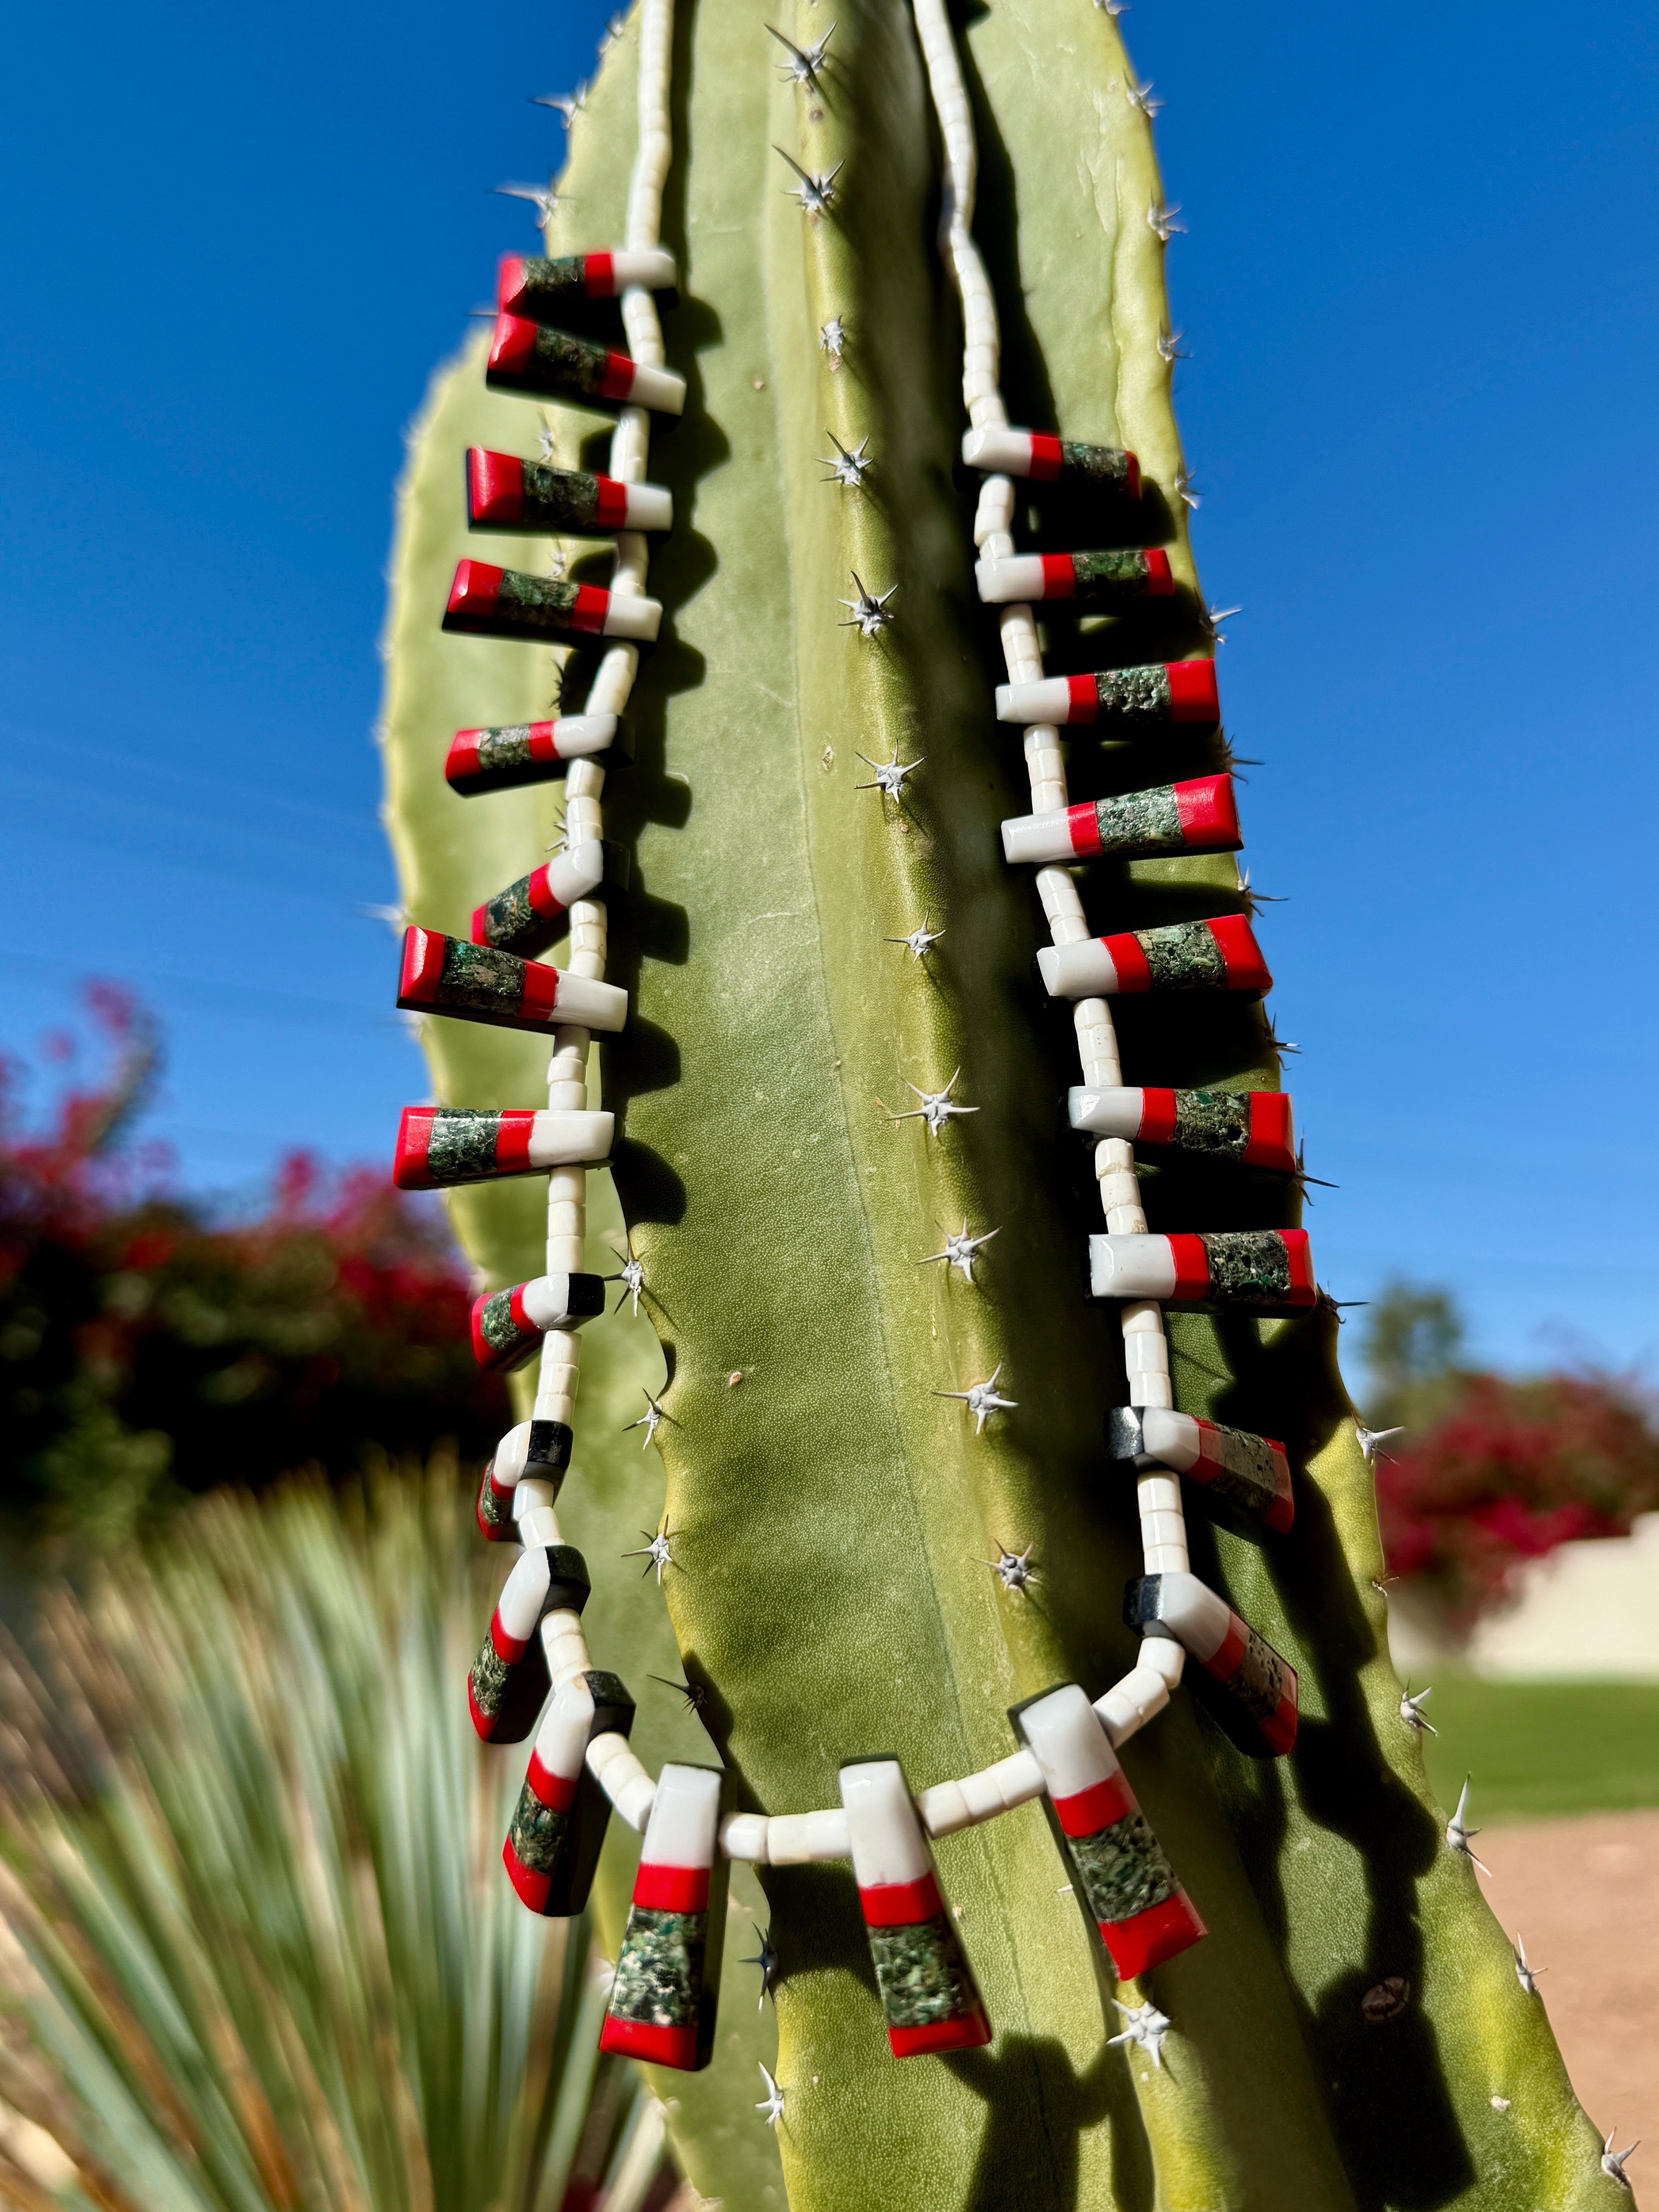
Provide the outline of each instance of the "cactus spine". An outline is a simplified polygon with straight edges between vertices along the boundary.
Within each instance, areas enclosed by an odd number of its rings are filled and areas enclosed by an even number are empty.
[[[645,246],[629,109],[636,90],[683,290],[666,351],[688,385],[684,417],[650,453],[676,520],[651,568],[664,626],[632,700],[637,758],[604,824],[632,845],[638,872],[608,967],[629,992],[629,1023],[605,1050],[603,1103],[626,1127],[612,1169],[671,1377],[664,1391],[617,1322],[593,1324],[580,1401],[571,1332],[546,1337],[533,1414],[580,1431],[562,1516],[592,1562],[594,1653],[638,1686],[666,1625],[613,1585],[641,1456],[618,1433],[657,1389],[666,1492],[629,1515],[669,1532],[660,1596],[728,1776],[727,1855],[760,1861],[779,1954],[776,2138],[797,2208],[888,2203],[1345,2206],[1429,2192],[1472,2203],[1592,2203],[1613,2186],[1468,1865],[1445,1850],[1386,1654],[1369,1478],[1332,1358],[1334,1312],[1158,1316],[1156,1297],[1088,1305],[1079,1273],[1087,1214],[1055,1103],[1083,1064],[1085,1091],[1273,1092],[1277,1067],[1256,1000],[1225,985],[1245,899],[1231,859],[1200,849],[1037,876],[1044,933],[1070,953],[1096,928],[1124,934],[1153,978],[1164,932],[1202,926],[1221,988],[1128,1000],[1115,1026],[1093,966],[1060,1032],[1028,979],[1038,915],[997,852],[999,822],[1066,807],[1072,777],[1109,797],[1225,772],[1214,728],[1175,712],[1210,646],[1187,541],[1161,267],[1170,216],[1114,22],[1081,0],[1008,0],[969,34],[972,94],[944,14],[878,0],[840,12],[829,57],[811,0],[781,26],[795,60],[720,0],[682,15],[667,72],[667,10],[647,1],[612,48],[580,120],[549,251]],[[435,392],[402,513],[387,721],[391,812],[415,921],[448,929],[534,866],[546,788],[459,800],[442,783],[453,732],[534,724],[554,710],[539,647],[437,635],[443,589],[465,542],[454,494],[465,449],[525,450],[527,402],[482,391],[477,349]],[[1296,1761],[1250,1762],[1181,1690],[1123,1760],[1156,1843],[1211,1933],[1123,1984],[1079,1914],[1042,1814],[1041,1700],[1059,1684],[1127,1685],[1107,1722],[1123,1740],[1170,1696],[1184,1644],[1121,1627],[1118,1593],[1144,1569],[1170,1583],[1131,1608],[1165,1626],[1190,1574],[1297,1668],[1313,1695]],[[1011,412],[1140,465],[1143,512],[1176,589],[1125,603],[1105,631],[1049,635],[1074,697],[1146,699],[1146,738],[1103,754],[1036,720],[1017,789],[990,692],[1043,678],[1029,608],[1011,603],[994,636],[973,604],[968,546],[1012,559],[1020,493],[999,459],[973,524],[952,478],[961,432],[997,429],[994,298],[1006,316]],[[1108,1134],[1096,1159],[1107,1220],[1101,1267],[1201,1265],[1212,1291],[1293,1247],[1295,1184],[1196,1148],[1164,1152],[1143,1212],[1130,1139]],[[1273,1535],[1206,1491],[1102,1455],[1102,1418],[1116,1406],[1282,1440],[1295,1473],[1297,1528]],[[521,1184],[458,1191],[455,1215],[492,1283],[582,1268],[584,1168],[555,1168],[546,1251],[529,1247]],[[878,1992],[898,1955],[935,1990],[951,1977],[945,1938],[963,1954],[996,2040],[893,2065]],[[943,1936],[919,1952],[929,1857],[890,1826],[866,1881],[844,1769],[894,1754],[938,1845]],[[439,1096],[456,1108],[524,1108],[534,1048],[434,1018],[426,1027]],[[775,2189],[696,2081],[720,2087],[735,2044],[703,2077],[670,2076],[692,2179],[734,2204]],[[643,1826],[664,1748],[641,1727],[589,1749],[625,1817]],[[565,715],[616,713],[621,646],[559,648]],[[560,401],[545,410],[558,464],[642,482],[643,447],[586,453],[593,414]],[[931,255],[934,100],[944,125],[946,229],[968,337]],[[995,122],[983,265],[972,248],[971,114]],[[563,1030],[549,1109],[588,1112],[586,1040]],[[598,767],[570,768],[566,835],[597,838]],[[597,976],[604,908],[573,903],[570,969]],[[599,1899],[618,1944],[627,1870],[614,1821]],[[1413,1985],[1406,2013],[1378,2029],[1361,2000],[1390,1976]],[[610,592],[643,597],[643,547],[622,537]],[[1108,465],[1044,445],[1024,464],[1097,481]],[[552,1680],[583,1656],[564,1622],[546,1631]],[[652,324],[623,297],[631,352],[655,368]],[[661,120],[669,82],[686,127],[672,170]],[[969,1271],[938,1247],[994,1233]],[[1390,2096],[1425,2116],[1408,2145]]]

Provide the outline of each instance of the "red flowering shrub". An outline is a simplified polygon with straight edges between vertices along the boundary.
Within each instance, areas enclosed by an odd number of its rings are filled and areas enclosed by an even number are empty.
[[[160,1059],[155,1027],[126,994],[103,985],[88,995],[113,1060],[103,1082],[65,1094],[40,1132],[22,1126],[15,1066],[0,1069],[0,1506],[34,1523],[106,1536],[125,1529],[145,1504],[229,1480],[255,1485],[309,1462],[347,1474],[371,1450],[424,1453],[447,1436],[468,1456],[487,1450],[507,1418],[501,1383],[478,1373],[468,1346],[469,1285],[436,1206],[395,1193],[381,1171],[356,1170],[332,1180],[301,1154],[283,1163],[269,1213],[247,1225],[217,1224],[160,1183],[161,1162],[124,1141],[150,1091]]]
[[[1417,1440],[1408,1433],[1403,1449],[1378,1456],[1376,1486],[1383,1540],[1390,1572],[1415,1580],[1437,1599],[1453,1630],[1466,1633],[1478,1616],[1509,1596],[1520,1566],[1570,1540],[1626,1534],[1635,1515],[1659,1507],[1659,1443],[1634,1389],[1608,1378],[1559,1375],[1522,1382],[1474,1373],[1458,1376],[1451,1407]]]

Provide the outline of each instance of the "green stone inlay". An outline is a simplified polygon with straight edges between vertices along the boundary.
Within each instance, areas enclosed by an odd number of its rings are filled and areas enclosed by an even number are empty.
[[[1147,666],[1097,672],[1095,680],[1100,706],[1113,714],[1158,720],[1167,720],[1172,702],[1166,669],[1161,663]]]
[[[1210,1275],[1209,1297],[1219,1302],[1249,1304],[1279,1304],[1285,1302],[1291,1288],[1288,1252],[1281,1236],[1273,1231],[1235,1231],[1202,1236]]]
[[[586,297],[581,256],[550,258],[538,256],[525,258],[519,303],[511,312],[521,315],[543,307],[563,307]]]
[[[977,2009],[977,1996],[956,1938],[942,1916],[921,1923],[867,1930],[878,1985],[888,2022],[897,2028],[918,2027],[959,2018]]]
[[[1100,799],[1095,806],[1103,853],[1109,857],[1129,858],[1183,851],[1184,839],[1173,786],[1164,786]]]
[[[576,605],[580,586],[567,579],[537,575],[526,572],[509,570],[503,572],[497,600],[503,612],[510,611],[526,624],[562,635],[568,628],[568,615]]]
[[[1249,1128],[1249,1108],[1248,1094],[1194,1091],[1176,1092],[1174,1141],[1177,1146],[1194,1152],[1241,1157],[1248,1141]]]
[[[470,1182],[494,1174],[496,1142],[501,1116],[496,1112],[451,1109],[435,1112],[431,1126],[427,1156],[427,1170],[431,1181],[441,1182]]]
[[[1075,582],[1075,599],[1085,601],[1104,602],[1142,595],[1146,582],[1147,567],[1145,552],[1138,550],[1075,551],[1071,556]]]
[[[1225,988],[1226,970],[1221,951],[1212,932],[1201,922],[1188,922],[1135,933],[1151,969],[1152,988],[1157,991]]]
[[[526,1780],[523,1785],[509,1832],[509,1842],[520,1863],[531,1872],[551,1875],[569,1824],[568,1811],[543,1806]]]
[[[484,909],[484,925],[490,944],[510,948],[521,940],[529,940],[545,933],[546,924],[532,906],[529,896],[530,877],[526,876],[486,902]]]
[[[469,1677],[473,1700],[485,1718],[492,1721],[500,1711],[509,1678],[509,1669],[496,1650],[492,1636],[488,1631]]]
[[[631,1907],[609,2002],[609,2010],[618,2018],[661,2026],[694,2027],[702,1986],[708,1915],[702,1912],[678,1912],[635,1905]]]
[[[479,1318],[478,1328],[480,1335],[489,1348],[498,1352],[509,1351],[525,1340],[525,1334],[513,1317],[511,1290],[498,1291],[488,1300]]]
[[[477,766],[480,772],[498,771],[532,763],[530,725],[515,725],[487,728],[480,733],[477,752]]]
[[[597,391],[605,372],[609,349],[564,332],[544,327],[538,329],[532,357],[532,374],[542,388],[589,395]]]
[[[1275,1715],[1288,1686],[1291,1671],[1280,1656],[1254,1632],[1247,1627],[1245,1652],[1238,1670],[1227,1686],[1245,1713],[1259,1724],[1266,1724]]]
[[[498,1494],[490,1482],[493,1459],[487,1466],[481,1480],[477,1505],[477,1516],[483,1526],[492,1531],[507,1527],[511,1522],[511,1497]]]
[[[495,948],[452,938],[447,939],[444,965],[435,1003],[440,1007],[462,1007],[488,1014],[516,1013],[524,989],[523,962]]]
[[[1061,477],[1081,480],[1102,488],[1123,489],[1129,480],[1129,454],[1125,451],[1074,441],[1061,441]]]
[[[1277,1463],[1269,1444],[1259,1436],[1217,1425],[1215,1435],[1220,1449],[1222,1468],[1208,1486],[1213,1492],[1242,1504],[1260,1508],[1272,1503],[1279,1494]]]
[[[1164,1902],[1180,1887],[1174,1869],[1143,1813],[1139,1808],[1089,1836],[1066,1838],[1066,1845],[1091,1916],[1098,1922],[1118,1923]]]
[[[545,465],[526,463],[523,467],[524,498],[523,521],[552,531],[590,529],[595,526],[598,510],[598,479],[586,472],[562,471]]]

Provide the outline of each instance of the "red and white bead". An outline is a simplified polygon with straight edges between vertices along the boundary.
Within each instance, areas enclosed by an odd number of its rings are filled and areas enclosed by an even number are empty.
[[[1109,1233],[1091,1235],[1089,1240],[1091,1294],[1098,1297],[1183,1304],[1205,1303],[1216,1296],[1205,1237],[1199,1233]],[[1316,1301],[1308,1232],[1296,1228],[1267,1232],[1282,1241],[1290,1282],[1280,1303],[1286,1308],[1311,1308]]]
[[[1040,947],[1037,957],[1042,981],[1052,995],[1071,999],[1144,994],[1155,988],[1152,969],[1137,933],[1124,933],[1062,945]],[[1272,978],[1246,915],[1229,915],[1206,919],[1202,925],[1213,939],[1225,975],[1220,988],[1231,992],[1261,994],[1271,988]]]
[[[1089,801],[1003,821],[1000,828],[1005,856],[1011,864],[1060,865],[1098,856],[1103,850],[1100,817],[1100,803]],[[1184,848],[1194,851],[1236,851],[1242,842],[1232,777],[1226,774],[1175,783],[1164,788],[1173,792]]]
[[[1135,1088],[1089,1089],[1079,1086],[1068,1091],[1068,1115],[1072,1128],[1089,1134],[1154,1145],[1170,1145],[1176,1141],[1177,1091],[1172,1088]],[[1240,1158],[1244,1164],[1291,1174],[1297,1168],[1291,1095],[1280,1091],[1252,1091],[1243,1095],[1248,1103],[1249,1122],[1247,1139]]]

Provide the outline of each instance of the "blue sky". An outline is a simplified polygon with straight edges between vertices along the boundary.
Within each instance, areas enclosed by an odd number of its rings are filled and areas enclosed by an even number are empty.
[[[1659,26],[1632,3],[1576,11],[1478,3],[1416,15],[1298,4],[1246,12],[1213,0],[1140,0],[1122,20],[1140,76],[1156,80],[1167,190],[1191,228],[1170,249],[1174,307],[1194,356],[1177,380],[1210,597],[1244,604],[1223,653],[1231,725],[1252,769],[1245,822],[1255,884],[1291,897],[1263,922],[1311,1169],[1340,1182],[1311,1218],[1322,1276],[1358,1298],[1395,1272],[1454,1286],[1487,1355],[1520,1364],[1587,1347],[1619,1362],[1659,1358],[1655,1151],[1637,1108],[1656,1096],[1652,592]],[[0,481],[10,550],[0,611],[0,901],[13,953],[0,973],[0,1047],[21,1052],[70,1016],[77,979],[106,973],[136,984],[167,1024],[171,1069],[155,1122],[195,1188],[245,1195],[294,1143],[341,1158],[380,1158],[423,1073],[391,1008],[390,869],[376,823],[376,633],[400,434],[506,246],[532,243],[529,213],[488,187],[547,173],[562,152],[557,117],[528,102],[587,73],[605,7],[291,6],[276,16],[173,4],[141,13],[92,3],[15,20],[0,173],[8,217],[0,256]]]

